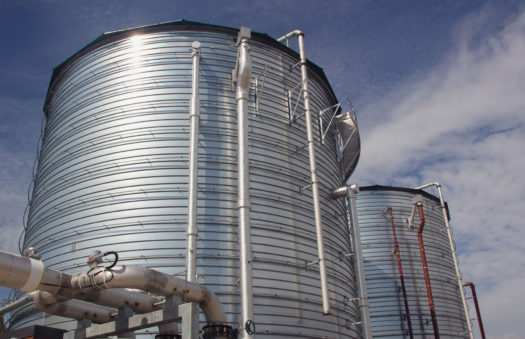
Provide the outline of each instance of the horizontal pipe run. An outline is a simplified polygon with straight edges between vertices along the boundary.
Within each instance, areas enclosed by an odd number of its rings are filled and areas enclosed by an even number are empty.
[[[22,286],[32,286],[34,291],[26,290],[26,292],[32,292],[38,290],[69,298],[79,299],[88,298],[102,289],[119,288],[134,288],[166,296],[177,295],[185,301],[192,301],[199,304],[209,324],[226,324],[226,316],[217,296],[207,288],[151,269],[139,266],[116,266],[111,269],[107,269],[102,267],[74,275],[50,269],[44,269],[43,264],[34,264],[35,260],[0,250],[0,271],[2,277],[0,285],[18,290]],[[33,283],[34,277],[38,277],[38,284]]]
[[[104,323],[115,320],[116,309],[106,307],[74,299],[66,300],[53,295],[48,292],[36,291],[31,293],[34,302],[37,309],[43,312],[51,314],[80,320],[86,318],[95,323]]]

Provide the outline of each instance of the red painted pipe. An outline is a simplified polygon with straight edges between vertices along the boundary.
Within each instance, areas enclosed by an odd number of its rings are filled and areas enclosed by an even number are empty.
[[[485,339],[485,334],[484,330],[481,316],[480,312],[476,293],[474,284],[471,282],[466,282],[465,281],[464,286],[469,286],[471,289],[474,304],[478,321],[478,323],[482,339]],[[467,321],[469,321],[468,318]]]
[[[409,334],[411,339],[414,339],[413,333],[410,315],[407,295],[404,278],[401,259],[398,245],[393,216],[392,210],[391,206],[387,206],[387,211],[389,212],[392,228],[393,237],[394,243],[394,251],[396,255],[400,279],[404,302],[408,328]]]
[[[439,332],[435,311],[435,307],[432,294],[429,274],[425,251],[423,241],[422,234],[425,222],[422,204],[418,202],[417,206],[419,211],[420,225],[418,231],[418,237],[420,249],[422,263],[424,274],[430,311],[433,328],[435,338],[440,339]]]

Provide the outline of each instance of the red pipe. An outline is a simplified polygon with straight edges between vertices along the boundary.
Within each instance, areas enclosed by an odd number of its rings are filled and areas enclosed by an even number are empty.
[[[478,321],[478,323],[482,339],[485,339],[485,334],[484,330],[481,316],[480,312],[476,293],[474,284],[471,282],[466,282],[465,281],[464,286],[469,286],[471,289],[474,304]],[[469,321],[468,318],[467,321]]]
[[[401,259],[397,239],[394,222],[392,210],[391,206],[387,206],[387,211],[389,212],[392,228],[394,244],[394,251],[396,255],[400,279],[404,302],[408,328],[409,334],[411,339],[413,339],[413,333],[410,315],[407,295],[404,278]]]
[[[420,225],[418,231],[418,237],[422,262],[425,279],[427,294],[430,310],[431,317],[434,333],[435,338],[438,339],[440,338],[439,333],[435,310],[435,307],[432,294],[429,274],[425,251],[423,241],[422,234],[425,222],[423,211],[422,203],[418,202],[417,205],[419,212],[420,221]]]

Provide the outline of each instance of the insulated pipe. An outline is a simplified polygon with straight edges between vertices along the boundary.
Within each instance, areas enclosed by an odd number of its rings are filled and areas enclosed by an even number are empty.
[[[476,293],[475,289],[475,285],[471,282],[466,282],[465,281],[464,286],[469,286],[471,289],[474,304],[478,321],[479,328],[480,330],[481,338],[486,339],[483,325],[480,311]]]
[[[131,308],[134,312],[140,314],[154,311],[162,308],[162,306],[158,304],[159,300],[150,296],[148,296],[138,292],[132,292],[125,289],[120,289],[115,288],[111,289],[98,291],[77,299],[81,299],[85,301],[100,305],[107,306],[119,309],[122,308],[127,307]]]
[[[356,196],[359,192],[359,188],[356,184],[347,187],[347,194],[350,211],[350,221],[352,226],[353,236],[354,253],[356,260],[358,271],[358,279],[360,299],[361,318],[364,337],[366,339],[372,339],[372,332],[370,320],[369,302],[367,292],[363,258],[358,218]]]
[[[441,186],[441,184],[437,182],[433,182],[428,184],[420,186],[415,188],[421,190],[432,186],[436,186],[439,195],[440,203],[448,237],[450,247],[453,259],[458,286],[460,293],[463,305],[465,317],[467,324],[470,338],[474,339],[474,337],[471,322],[470,324],[468,308],[462,281],[461,274],[459,267],[451,230],[449,222],[447,213],[447,209],[444,201]]]
[[[425,280],[428,300],[430,311],[433,328],[435,338],[438,339],[440,338],[438,326],[436,317],[435,308],[433,297],[431,289],[430,279],[428,269],[422,234],[425,223],[424,215],[423,210],[422,203],[418,202],[417,205],[419,213],[420,221],[420,225],[418,229],[418,236],[420,251]]]
[[[324,251],[323,232],[319,192],[316,166],[315,147],[312,121],[310,109],[310,101],[308,88],[307,65],[307,61],[305,56],[304,41],[304,34],[299,30],[295,30],[278,39],[279,42],[283,42],[297,35],[299,45],[303,95],[304,99],[305,120],[306,120],[308,146],[311,177],[311,183],[313,202],[315,221],[317,240],[319,268],[320,270],[321,290],[323,307],[323,314],[327,315],[330,314],[330,308],[328,292],[328,287],[326,275],[326,264]]]
[[[196,282],[196,256],[198,229],[197,222],[197,193],[198,171],[198,153],[199,131],[200,106],[199,95],[199,88],[200,50],[200,42],[194,41],[192,44],[192,95],[190,103],[190,146],[189,155],[188,212],[187,239],[186,264],[187,268],[186,279],[191,282]]]
[[[25,288],[24,292],[31,292],[38,290],[49,292],[56,295],[78,299],[88,298],[102,289],[119,288],[134,288],[166,296],[177,295],[185,301],[192,301],[199,304],[209,324],[226,324],[226,316],[218,298],[214,293],[205,287],[147,268],[139,266],[116,266],[109,270],[102,267],[74,275],[50,269],[44,267],[43,263],[35,264],[36,260],[0,250],[0,272],[3,277],[0,281],[0,285],[10,288],[22,290],[21,286]]]
[[[396,234],[392,208],[391,206],[386,207],[390,217],[392,229],[394,244],[394,253],[395,251],[398,266],[399,274],[404,302],[408,329],[410,338],[414,339],[412,325],[410,315],[408,300],[403,272],[401,258],[399,250],[399,247]]]
[[[253,293],[251,245],[251,236],[250,213],[251,208],[249,186],[249,165],[248,134],[248,117],[249,89],[252,65],[250,51],[250,43],[251,33],[249,28],[245,27],[241,27],[237,40],[238,50],[236,67],[234,71],[234,79],[236,83],[237,116],[238,126],[238,199],[239,221],[240,263],[240,278],[242,323],[245,329],[249,329],[254,319],[253,312]],[[244,330],[242,336],[244,338],[254,338],[252,331]]]
[[[2,333],[6,331],[3,318],[3,315],[27,304],[33,301],[33,296],[30,294],[28,294],[23,297],[1,308],[0,309],[0,333]]]

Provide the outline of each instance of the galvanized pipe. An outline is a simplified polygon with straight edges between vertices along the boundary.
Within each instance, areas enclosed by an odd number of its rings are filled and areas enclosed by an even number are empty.
[[[410,338],[412,339],[414,338],[411,320],[407,295],[406,288],[403,271],[402,264],[397,237],[395,229],[395,225],[393,216],[392,207],[388,206],[387,208],[390,218],[392,229],[394,244],[394,251],[396,255],[397,262],[403,297],[405,308],[407,323]]]
[[[480,311],[477,297],[476,293],[475,286],[472,282],[466,282],[465,281],[464,286],[470,286],[476,313],[481,336],[482,339],[486,339],[482,320]]]
[[[321,210],[316,165],[315,144],[313,134],[313,128],[310,107],[310,101],[308,88],[307,61],[305,56],[304,39],[304,35],[300,30],[296,30],[278,39],[279,42],[283,42],[295,36],[298,37],[302,82],[302,88],[303,92],[305,116],[307,131],[307,138],[311,178],[311,184],[317,240],[318,258],[320,273],[322,301],[323,307],[323,314],[327,315],[330,314],[330,308],[328,292],[328,287],[326,275],[326,266],[323,237],[323,231]]]
[[[240,261],[240,279],[242,323],[245,329],[242,333],[242,338],[254,338],[253,334],[248,333],[247,329],[254,318],[253,313],[253,294],[251,244],[251,236],[250,213],[251,208],[249,186],[248,114],[249,94],[249,87],[252,67],[250,51],[250,43],[251,33],[248,27],[241,27],[237,41],[238,47],[237,63],[235,71],[237,111],[238,133],[238,199],[239,221]]]
[[[422,235],[423,230],[425,223],[424,215],[423,210],[422,203],[418,202],[417,205],[419,213],[420,220],[420,224],[418,230],[418,238],[423,269],[426,286],[427,294],[434,334],[435,338],[438,339],[440,338],[438,326],[436,317],[435,308],[431,287],[430,279],[424,246]]]
[[[198,171],[198,153],[199,131],[200,106],[199,91],[200,50],[200,42],[194,41],[192,44],[192,94],[190,104],[190,138],[189,161],[188,198],[188,214],[187,237],[186,266],[186,279],[191,282],[196,282],[196,256],[198,231],[197,220],[197,193]]]
[[[42,264],[34,264],[36,260],[0,250],[0,271],[4,277],[0,282],[2,286],[17,289],[25,288],[24,292],[31,292],[38,290],[69,298],[80,299],[87,298],[102,289],[119,288],[135,288],[165,296],[178,295],[185,301],[193,301],[199,304],[209,324],[226,324],[226,316],[218,298],[214,293],[205,287],[147,268],[139,266],[116,266],[111,269],[106,269],[102,267],[74,275],[46,268]],[[32,291],[26,286],[32,286]]]
[[[467,324],[470,338],[474,339],[474,337],[471,322],[470,324],[467,302],[464,290],[460,271],[456,252],[452,236],[452,233],[448,218],[446,205],[444,201],[441,186],[437,181],[414,188],[421,190],[432,186],[436,186],[439,195],[440,203],[449,241],[450,249],[452,254],[456,276],[458,286],[462,300],[465,317]]]

